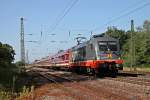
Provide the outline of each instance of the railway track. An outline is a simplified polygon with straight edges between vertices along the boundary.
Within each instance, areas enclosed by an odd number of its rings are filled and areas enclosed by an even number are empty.
[[[142,77],[144,78],[138,77],[119,77],[117,78],[107,78],[110,80],[118,81],[128,83],[139,85],[145,86],[149,86],[150,88],[150,79],[148,78],[146,78]]]
[[[39,75],[48,80],[51,82],[57,83],[57,81],[51,78],[48,77],[50,76],[48,76],[44,73],[38,73]]]
[[[46,76],[47,76],[51,79],[55,80],[55,83],[64,82],[75,82],[75,80],[72,80],[68,78],[57,75],[49,73],[48,71],[46,74]]]
[[[66,76],[67,75],[57,75],[56,73],[52,73],[56,71],[49,70],[51,71],[47,70],[43,70],[43,68],[41,72],[41,68],[39,71],[39,69],[37,70],[33,69],[35,70],[31,70],[37,73],[44,78],[50,81],[51,82],[57,83],[68,82],[74,82],[88,80],[96,79],[98,77],[95,77],[87,75],[82,75],[74,74],[72,73]],[[130,77],[126,76],[128,77],[121,76],[116,77],[118,78],[113,78],[107,77],[107,79],[117,81],[129,83],[140,85],[145,86],[150,86],[150,78],[146,76],[137,77],[133,77],[129,76]]]
[[[49,82],[45,82],[47,83],[55,83],[57,89],[58,89],[67,93],[65,94],[69,94],[73,96],[74,97],[85,99],[89,99],[88,98],[92,99],[93,97],[98,100],[99,100],[98,98],[102,97],[107,98],[112,97],[112,99],[121,100],[128,100],[132,98],[136,98],[136,99],[140,98],[146,100],[150,100],[144,98],[149,98],[150,92],[150,79],[146,76],[135,77],[127,76],[128,77],[122,76],[118,76],[117,78],[113,78],[107,77],[103,79],[101,78],[96,77],[96,79],[92,81],[90,81],[92,76],[88,76],[82,75],[77,74],[68,72],[64,72],[65,74],[60,74],[59,71],[55,71],[43,70],[43,68],[41,72],[41,70],[35,70],[35,69],[31,71],[35,71],[33,72],[37,74],[37,80],[39,76],[40,78]],[[64,83],[62,84],[58,84],[56,83]],[[60,87],[57,88],[57,84]],[[61,72],[63,73],[63,71],[60,71]],[[64,93],[62,92],[61,92],[62,94]],[[85,83],[84,81],[85,78]],[[70,74],[67,74],[68,73]],[[81,82],[78,82],[79,81]],[[123,98],[125,99],[122,99]]]
[[[49,81],[53,83],[57,83],[66,82],[73,82],[75,81],[62,77],[61,77],[57,75],[56,75],[46,72],[33,71],[36,73],[40,76]]]
[[[43,74],[45,73],[40,73],[41,76],[42,74],[42,76],[50,81],[55,82],[53,83],[67,82],[74,82],[72,83],[71,84],[69,87],[70,87],[77,90],[82,91],[83,94],[83,90],[85,94],[89,94],[92,96],[96,96],[94,97],[97,98],[99,97],[97,91],[98,90],[95,86],[95,88],[91,85],[87,84],[89,85],[78,83],[79,84],[73,83],[77,81],[70,79],[69,79],[65,77],[63,77],[49,73]],[[116,95],[113,94],[109,94],[115,96],[115,98],[121,98],[121,96],[114,94]],[[65,87],[69,85],[70,84],[65,85],[66,84],[61,84],[62,87]],[[69,88],[68,90],[71,92]],[[93,94],[90,94],[91,92]],[[100,89],[99,92],[101,91]],[[107,96],[106,93],[105,95]]]
[[[39,70],[34,70],[36,69],[32,70],[34,72],[40,76],[46,79],[51,82],[56,83],[71,82],[76,82],[88,80],[92,80],[96,78],[95,77],[87,75],[79,75],[74,73],[66,74],[58,74],[57,75],[57,71],[53,71],[43,70],[42,71],[38,69]],[[59,70],[58,72],[59,73]]]

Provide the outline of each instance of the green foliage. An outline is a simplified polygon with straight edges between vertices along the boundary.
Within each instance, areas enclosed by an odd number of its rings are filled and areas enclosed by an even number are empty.
[[[10,100],[11,98],[11,94],[8,92],[6,92],[2,90],[0,90],[0,100]]]
[[[121,47],[123,54],[122,52],[122,56],[125,61],[125,66],[130,66],[131,61],[131,57],[132,55],[134,59],[133,58],[133,63],[137,66],[144,66],[142,65],[150,66],[150,22],[149,20],[145,20],[142,26],[143,27],[138,27],[136,31],[134,32],[132,32],[133,36],[133,42],[132,40],[133,44],[132,49],[131,49],[131,32],[130,30],[126,32],[122,30],[120,30],[115,27],[109,27],[107,31],[106,30],[106,34],[117,39],[119,39]],[[132,54],[131,56],[131,50],[133,50],[135,52],[135,56]]]
[[[143,31],[148,32],[150,32],[150,21],[149,20],[145,20],[143,26]]]
[[[0,68],[0,83],[3,87],[11,89],[10,88],[12,87],[13,77],[14,76],[18,75],[17,74],[17,68],[16,67],[12,67],[10,68]],[[12,66],[13,66],[13,65],[12,64]]]
[[[118,39],[120,43],[121,49],[122,49],[124,43],[127,38],[127,37],[124,30],[120,30],[113,26],[114,27],[108,27],[108,30],[107,28],[106,34],[110,36],[111,37]]]
[[[133,37],[135,37],[135,44],[134,42],[135,46],[135,51],[136,57],[135,55],[136,60],[136,64],[140,65],[144,65],[142,64],[146,65],[150,65],[150,21],[146,20],[143,25],[143,27],[141,27],[141,31],[137,31],[137,34]]]
[[[18,69],[14,63],[12,63],[14,60],[15,50],[14,52],[13,47],[7,44],[2,44],[0,41],[0,100],[9,100],[9,99],[11,95],[10,93],[11,93],[13,85],[12,82],[13,84],[13,77],[17,75],[18,73]]]
[[[24,63],[25,62],[19,61],[15,63],[17,65],[15,66],[21,67],[19,66],[24,66],[26,64]]]
[[[13,46],[11,46],[7,44],[2,44],[0,41],[0,59],[1,63],[6,62],[11,63],[14,59],[15,52],[12,47]]]
[[[20,92],[20,96],[27,96],[25,95],[29,94],[30,91],[29,88],[28,89],[25,85],[22,90],[22,92]]]

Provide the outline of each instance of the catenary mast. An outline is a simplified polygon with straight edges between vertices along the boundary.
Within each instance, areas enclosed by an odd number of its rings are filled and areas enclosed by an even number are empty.
[[[21,55],[21,60],[24,64],[25,62],[25,52],[24,39],[24,23],[23,22],[24,20],[22,16],[21,20],[21,24],[20,37],[20,41]]]

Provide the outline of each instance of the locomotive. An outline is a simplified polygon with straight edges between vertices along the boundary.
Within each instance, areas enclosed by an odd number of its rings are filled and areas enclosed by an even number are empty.
[[[120,50],[119,41],[116,39],[108,36],[102,35],[95,35],[87,41],[77,45],[65,51],[61,51],[59,52],[55,55],[50,57],[50,65],[51,67],[60,68],[64,68],[68,69],[72,71],[86,73],[103,76],[107,74],[111,75],[112,77],[116,77],[118,70],[122,70],[123,68],[123,61],[120,57]]]

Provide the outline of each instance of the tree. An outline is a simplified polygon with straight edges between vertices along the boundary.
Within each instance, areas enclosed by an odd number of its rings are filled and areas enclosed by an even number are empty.
[[[19,61],[15,63],[17,67],[24,66],[26,64],[24,62],[20,61]]]
[[[138,30],[133,33],[133,38],[135,50],[135,55],[134,60],[135,58],[135,64],[138,65],[150,65],[150,21],[147,20],[143,23],[142,27],[138,27],[137,29]],[[131,33],[132,32],[128,31],[126,33],[128,39],[127,40],[124,47],[123,48],[125,53],[126,51],[126,55],[123,56],[126,58],[126,62],[129,63],[130,63],[130,59],[131,53],[130,55],[130,50],[131,46],[130,48],[131,38],[130,40]]]
[[[15,51],[14,51],[13,47],[8,44],[2,44],[0,41],[0,64],[8,63],[9,64],[13,62],[14,60]]]
[[[137,54],[138,58],[138,62],[140,62],[140,64],[146,64],[146,65],[150,64],[150,21],[149,20],[145,20],[143,24],[143,27],[139,27],[140,31],[138,31],[138,35],[139,39],[138,37],[137,48],[138,46],[137,52],[138,56]]]
[[[148,32],[150,32],[150,21],[149,20],[145,20],[143,26],[143,31]]]
[[[121,48],[123,52],[122,55],[123,59],[125,60],[125,64],[128,66],[130,65],[131,61],[131,56],[134,56],[134,64],[139,65],[139,66],[142,65],[150,65],[150,22],[149,20],[145,20],[142,26],[136,28],[138,29],[134,31],[136,32],[132,32],[133,36],[133,47],[134,51],[132,55],[131,54],[131,30],[125,32],[125,31],[118,29],[115,27],[108,27],[107,31],[105,33],[108,35],[117,39],[119,39]]]
[[[127,37],[124,30],[117,29],[117,28],[113,26],[114,27],[108,27],[106,32],[105,33],[109,36],[115,38],[119,40],[121,49],[122,49],[123,46],[127,38]]]

